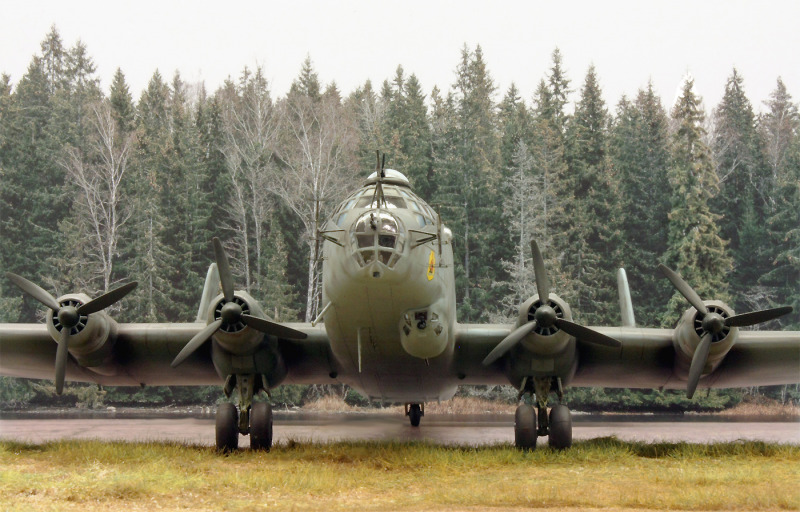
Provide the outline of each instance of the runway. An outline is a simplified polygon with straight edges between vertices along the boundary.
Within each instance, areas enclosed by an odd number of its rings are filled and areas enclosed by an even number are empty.
[[[431,415],[423,417],[420,427],[414,429],[403,415],[351,413],[347,414],[287,413],[275,413],[274,426],[274,443],[281,443],[290,440],[326,443],[344,440],[423,441],[441,444],[452,444],[476,446],[513,443],[513,415]],[[756,421],[751,418],[735,420],[703,417],[615,416],[574,415],[573,436],[576,440],[613,436],[625,441],[703,443],[748,440],[794,444],[800,444],[800,421]],[[215,441],[214,416],[169,418],[35,418],[4,415],[0,420],[0,439],[39,443],[56,440],[87,439],[134,441],[172,441],[190,444],[213,445]],[[240,446],[249,446],[249,438],[240,436]],[[538,443],[547,443],[547,438],[540,438]]]

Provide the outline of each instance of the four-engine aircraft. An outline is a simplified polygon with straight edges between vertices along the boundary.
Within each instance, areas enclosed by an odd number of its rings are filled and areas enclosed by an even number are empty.
[[[270,449],[272,442],[272,411],[268,402],[254,401],[254,395],[283,384],[347,384],[374,401],[404,403],[411,425],[419,426],[426,402],[451,399],[459,384],[512,384],[522,397],[529,393],[537,407],[519,405],[515,418],[515,443],[522,448],[534,448],[538,436],[548,436],[549,445],[562,449],[572,444],[571,414],[563,399],[564,386],[686,389],[689,397],[699,388],[784,384],[800,381],[800,332],[743,331],[738,328],[765,322],[792,311],[787,307],[738,315],[723,302],[702,299],[678,274],[662,266],[665,275],[690,304],[674,329],[636,328],[625,271],[618,271],[622,324],[617,327],[587,327],[574,323],[569,305],[554,292],[536,242],[531,247],[538,293],[520,305],[518,319],[512,324],[479,325],[457,323],[452,234],[432,208],[413,192],[407,178],[398,171],[380,168],[339,206],[324,229],[322,308],[318,318],[312,323],[277,323],[269,319],[255,298],[236,288],[221,241],[213,239],[215,261],[209,268],[196,323],[118,323],[103,310],[121,299],[136,286],[132,282],[93,300],[82,294],[68,294],[58,298],[21,276],[6,274],[11,281],[50,310],[44,324],[0,324],[0,375],[52,379],[54,362],[56,389],[60,393],[66,380],[121,386],[170,385],[205,385],[222,383],[227,396],[235,395],[237,404],[222,403],[216,413],[216,446],[223,451],[237,449],[239,434],[250,435],[251,448]]]

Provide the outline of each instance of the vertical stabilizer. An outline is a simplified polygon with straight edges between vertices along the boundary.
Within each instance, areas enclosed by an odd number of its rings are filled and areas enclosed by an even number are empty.
[[[623,327],[635,327],[635,321],[631,297],[626,273],[624,268],[619,268],[617,275],[617,280],[619,296],[619,300]]]
[[[200,304],[196,321],[205,323],[207,320],[208,309],[213,298],[220,293],[220,277],[216,263],[212,263],[208,270],[201,298]]]

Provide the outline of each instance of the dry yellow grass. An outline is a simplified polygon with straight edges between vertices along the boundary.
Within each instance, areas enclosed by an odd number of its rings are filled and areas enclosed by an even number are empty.
[[[731,408],[717,413],[724,416],[747,416],[777,418],[781,418],[785,419],[792,418],[800,418],[800,407],[790,404],[782,404],[775,402],[757,403],[759,402],[742,402]]]
[[[797,510],[800,506],[800,447],[771,445],[756,442],[709,445],[624,443],[610,438],[577,443],[571,450],[559,452],[543,449],[525,453],[508,446],[475,448],[442,446],[420,443],[386,443],[362,442],[319,445],[291,442],[274,448],[270,454],[244,450],[228,456],[217,455],[211,448],[164,443],[114,443],[75,441],[31,445],[0,441],[0,502],[3,510],[253,510],[518,510],[536,508],[560,510]]]

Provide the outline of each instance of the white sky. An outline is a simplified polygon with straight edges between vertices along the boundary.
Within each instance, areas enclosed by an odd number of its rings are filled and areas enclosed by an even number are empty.
[[[122,69],[136,99],[157,68],[168,81],[177,69],[187,82],[204,80],[209,91],[215,90],[228,76],[236,77],[245,66],[262,65],[272,84],[273,97],[285,94],[308,54],[323,82],[335,81],[345,95],[370,78],[377,89],[382,81],[393,76],[398,63],[419,78],[427,94],[436,85],[445,90],[452,84],[462,45],[481,45],[500,99],[513,80],[529,102],[538,83],[550,66],[552,49],[560,47],[573,90],[579,91],[589,64],[594,63],[611,111],[623,93],[632,96],[651,79],[665,103],[671,103],[684,75],[691,72],[708,109],[718,104],[734,65],[744,77],[746,93],[758,111],[781,75],[795,101],[800,100],[800,3],[795,0],[758,1],[725,0],[705,1],[538,1],[410,0],[390,2],[353,0],[337,1],[288,0],[251,2],[233,1],[72,1],[0,0],[0,72],[10,73],[13,84],[20,79],[52,24],[56,25],[67,48],[81,38],[95,62],[105,91],[117,67]]]

